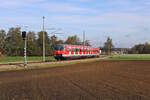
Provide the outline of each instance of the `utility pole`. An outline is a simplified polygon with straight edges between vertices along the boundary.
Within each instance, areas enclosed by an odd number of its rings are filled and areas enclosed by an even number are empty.
[[[45,17],[43,15],[43,62],[45,62],[45,28],[44,23],[45,25],[44,20],[45,22]]]
[[[83,44],[85,47],[85,31],[83,31]]]

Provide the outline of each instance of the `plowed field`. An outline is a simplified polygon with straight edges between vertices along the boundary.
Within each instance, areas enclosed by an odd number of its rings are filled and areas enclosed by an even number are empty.
[[[36,70],[21,71],[11,72],[1,72],[0,75],[0,100],[150,100],[150,61],[95,61],[97,62],[84,63],[53,68]]]

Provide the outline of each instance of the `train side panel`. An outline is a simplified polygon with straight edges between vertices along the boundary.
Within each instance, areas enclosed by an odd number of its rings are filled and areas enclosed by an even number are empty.
[[[75,59],[80,58],[84,58],[95,57],[99,57],[101,52],[99,48],[94,48],[86,46],[82,46],[70,45],[62,45],[64,46],[59,45],[61,46],[57,48],[54,52],[54,57],[57,59],[73,59],[77,58]],[[62,46],[62,50],[61,48]]]

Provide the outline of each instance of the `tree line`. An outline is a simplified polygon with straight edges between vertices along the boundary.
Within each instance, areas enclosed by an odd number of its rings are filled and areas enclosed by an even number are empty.
[[[150,54],[150,44],[147,42],[143,44],[139,44],[135,45],[131,48],[126,48],[126,53],[133,54]],[[112,39],[111,39],[109,36],[104,44],[103,50],[104,54],[108,55],[112,55],[111,54],[113,50],[114,48],[115,50]],[[120,50],[121,52],[121,47]]]
[[[150,54],[150,45],[147,41],[145,44],[138,44],[132,47],[129,51],[130,54]]]
[[[10,56],[22,56],[24,52],[24,42],[22,38],[22,35],[21,28],[17,27],[15,28],[13,27],[9,29],[8,32],[2,29],[0,31],[0,52],[5,55]],[[42,54],[43,48],[43,31],[41,31],[36,33],[32,31],[28,31],[30,32],[27,32],[27,55],[30,56],[41,56]],[[53,54],[54,46],[58,44],[67,44],[78,45],[82,45],[83,43],[77,35],[71,36],[68,37],[65,41],[60,39],[58,39],[58,37],[54,35],[50,37],[49,37],[47,32],[44,32],[45,34],[45,42],[46,52],[46,56],[52,55]],[[85,45],[89,46],[90,44],[90,43],[87,39],[85,42]],[[37,34],[38,36],[35,35]]]

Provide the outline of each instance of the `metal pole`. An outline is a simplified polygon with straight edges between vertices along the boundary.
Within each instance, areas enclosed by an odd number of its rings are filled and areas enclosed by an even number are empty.
[[[27,65],[27,57],[26,53],[27,43],[27,38],[25,38],[24,43],[24,66],[26,69]]]
[[[85,47],[85,31],[83,31],[83,44]]]
[[[45,34],[44,21],[45,17],[43,15],[43,62],[45,62]]]

